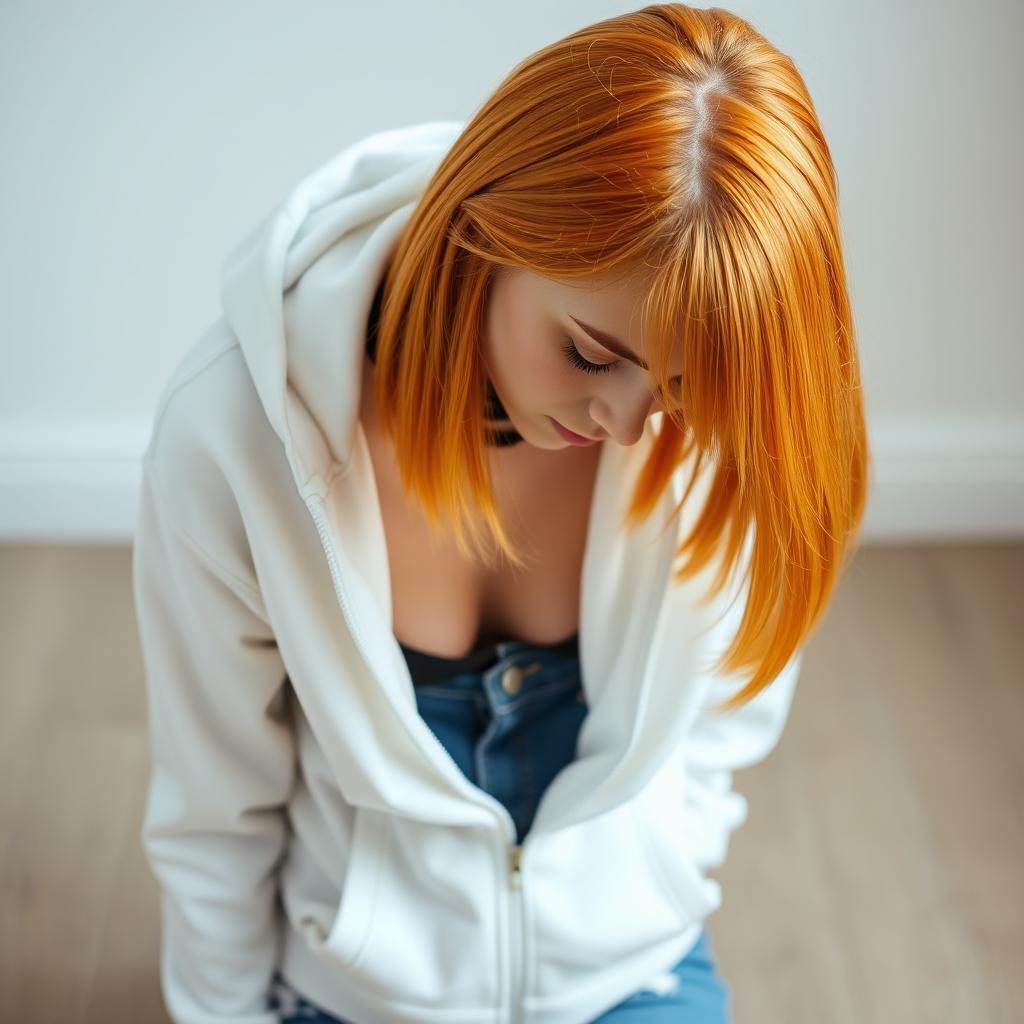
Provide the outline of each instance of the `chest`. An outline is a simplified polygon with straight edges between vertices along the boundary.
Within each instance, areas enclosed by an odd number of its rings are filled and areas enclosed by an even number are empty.
[[[539,644],[555,643],[572,635],[579,627],[580,585],[589,518],[601,446],[544,452],[524,444],[490,451],[497,507],[511,538],[527,565],[519,571],[502,560],[490,569],[464,559],[452,540],[434,539],[418,506],[403,494],[392,445],[373,430],[366,431],[375,474],[389,559],[394,634],[401,643],[444,657],[462,657],[479,646],[500,640],[522,640]]]

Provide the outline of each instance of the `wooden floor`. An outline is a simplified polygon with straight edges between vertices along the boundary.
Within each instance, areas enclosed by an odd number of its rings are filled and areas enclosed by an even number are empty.
[[[808,644],[790,721],[777,749],[764,763],[736,774],[736,787],[750,799],[750,819],[733,836],[728,863],[717,873],[725,903],[707,922],[720,970],[731,986],[735,1024],[1015,1024],[1024,1020],[1024,552],[1020,545],[863,549],[843,581],[823,624]],[[130,551],[126,548],[0,547],[0,649],[5,667],[0,706],[0,1021],[22,1024],[143,1024],[167,1020],[159,991],[157,890],[141,851],[139,833],[148,769],[144,687],[131,598]]]

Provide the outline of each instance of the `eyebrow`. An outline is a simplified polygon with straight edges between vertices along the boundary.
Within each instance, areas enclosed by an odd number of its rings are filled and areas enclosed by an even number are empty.
[[[616,355],[629,361],[645,370],[649,370],[648,364],[630,351],[626,345],[613,336],[594,327],[584,323],[577,318],[569,314],[570,319],[594,341],[601,345]],[[677,375],[669,379],[672,382],[681,381],[683,375]]]

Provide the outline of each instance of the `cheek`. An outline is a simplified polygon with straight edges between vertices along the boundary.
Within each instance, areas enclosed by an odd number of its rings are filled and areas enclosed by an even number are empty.
[[[511,318],[502,325],[496,325],[491,334],[489,362],[496,381],[506,395],[520,408],[540,408],[571,395],[572,370],[559,350],[557,337],[552,334],[550,327]]]
[[[531,338],[522,348],[522,361],[518,374],[523,400],[542,412],[556,415],[584,398],[587,391],[587,383],[583,376],[570,365],[560,349],[560,344],[567,344],[549,329],[547,334]]]
[[[562,376],[561,372],[563,368],[557,346],[549,335],[539,330],[525,342],[522,349],[524,370],[534,378],[536,386],[549,390],[558,386]]]
[[[588,385],[587,377],[571,366],[561,349],[569,343],[533,295],[518,292],[506,284],[493,293],[486,320],[487,331],[484,346],[488,368],[507,405],[525,414],[540,413],[554,414],[586,397]]]

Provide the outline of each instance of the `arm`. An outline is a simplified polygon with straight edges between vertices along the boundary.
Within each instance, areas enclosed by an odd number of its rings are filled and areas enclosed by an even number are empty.
[[[272,974],[277,963],[276,868],[288,834],[283,809],[294,779],[293,737],[281,711],[286,672],[267,622],[256,583],[199,547],[176,523],[166,494],[147,450],[132,562],[135,605],[146,676],[152,769],[141,836],[147,859],[161,887],[162,939],[160,973],[165,1003],[175,1024],[276,1024],[277,1015],[266,1008]]]
[[[802,650],[798,650],[774,680],[752,700],[732,713],[717,713],[709,710],[739,690],[744,681],[737,677],[717,675],[710,677],[703,709],[698,715],[685,742],[686,783],[684,789],[684,812],[699,821],[703,827],[693,829],[693,835],[699,838],[694,857],[702,870],[721,866],[725,860],[731,833],[747,819],[746,797],[732,789],[734,771],[754,765],[766,757],[777,744],[787,719],[802,661]],[[745,606],[749,585],[745,582],[726,612],[712,630],[711,644],[716,655],[724,651],[738,630]]]

